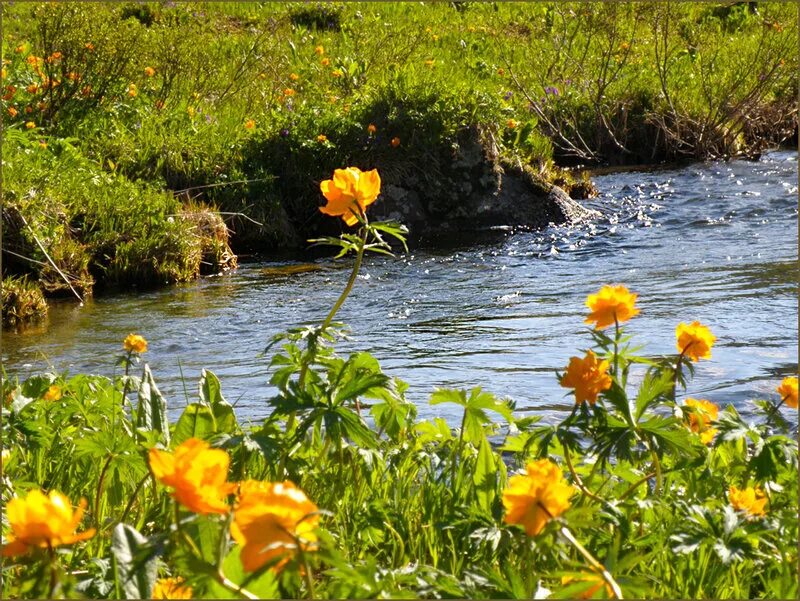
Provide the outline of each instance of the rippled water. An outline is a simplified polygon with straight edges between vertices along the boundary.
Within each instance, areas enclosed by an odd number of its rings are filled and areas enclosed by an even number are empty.
[[[447,408],[429,406],[426,399],[436,386],[480,386],[552,417],[572,406],[553,374],[591,341],[583,324],[585,297],[605,283],[622,282],[639,294],[640,315],[628,325],[648,354],[673,353],[676,323],[696,319],[710,326],[718,338],[711,360],[702,362],[687,393],[748,411],[748,400],[771,395],[780,378],[797,371],[798,353],[798,177],[796,152],[773,152],[756,162],[700,164],[675,170],[598,176],[595,181],[602,195],[587,203],[603,213],[598,221],[579,227],[554,227],[542,232],[501,234],[492,241],[461,248],[417,250],[402,258],[369,258],[353,292],[338,317],[351,326],[353,339],[341,345],[339,351],[366,350],[377,356],[386,372],[409,381],[409,397],[420,405],[420,417],[455,417]],[[268,413],[264,401],[270,397],[268,359],[257,357],[273,334],[293,326],[321,320],[342,289],[349,270],[320,260],[318,270],[282,275],[274,263],[245,265],[234,273],[154,292],[96,298],[80,309],[69,303],[54,306],[47,324],[20,334],[4,333],[2,355],[7,373],[23,377],[46,368],[112,374],[122,338],[134,330],[151,341],[146,357],[173,409],[186,403],[181,371],[192,399],[201,367],[219,374],[227,399],[237,403],[239,415],[255,419]]]

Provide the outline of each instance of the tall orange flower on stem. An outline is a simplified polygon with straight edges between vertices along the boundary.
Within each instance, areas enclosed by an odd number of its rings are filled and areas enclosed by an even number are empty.
[[[634,306],[638,294],[631,293],[624,285],[613,286],[605,285],[595,294],[587,295],[586,306],[592,311],[584,322],[588,324],[595,322],[595,329],[602,329],[611,325],[622,323],[639,314],[640,310]]]
[[[130,334],[124,339],[123,344],[124,349],[129,352],[142,353],[146,352],[148,348],[146,339],[140,335],[134,334]]]
[[[575,389],[576,405],[587,401],[593,406],[596,402],[599,393],[610,388],[612,384],[612,378],[606,373],[610,363],[605,360],[598,362],[597,357],[590,349],[584,358],[572,357],[566,371],[559,381],[562,387]]]
[[[677,349],[681,355],[688,358],[692,361],[696,362],[702,359],[706,359],[711,358],[711,349],[716,339],[708,327],[701,324],[697,321],[694,321],[690,324],[680,323],[676,329]]]
[[[528,463],[525,474],[512,476],[509,480],[508,486],[503,493],[502,501],[506,512],[504,519],[505,523],[522,525],[529,536],[537,536],[549,520],[560,515],[570,507],[569,499],[575,489],[563,479],[563,474],[556,464],[547,459]]]
[[[11,534],[2,549],[2,555],[7,557],[21,555],[35,548],[53,548],[63,545],[68,545],[93,537],[96,531],[92,528],[81,533],[76,533],[86,506],[86,500],[82,499],[77,510],[73,510],[68,498],[57,491],[52,491],[47,495],[38,490],[31,490],[25,498],[15,497],[4,508],[11,530]]]
[[[231,531],[233,537],[241,546],[241,560],[245,571],[252,572],[272,561],[279,560],[271,568],[277,572],[299,551],[314,550],[317,541],[316,530],[320,520],[317,506],[299,489],[292,482],[273,483],[249,480],[241,483]]]
[[[176,501],[194,513],[205,514],[215,513],[222,514],[228,513],[229,507],[225,498],[236,490],[236,484],[227,482],[227,475],[230,458],[224,450],[210,448],[207,442],[194,438],[190,438],[177,447],[174,454],[154,448],[149,450],[149,462],[151,470],[158,481],[175,489],[172,495]]]
[[[319,208],[321,212],[332,216],[341,216],[347,225],[354,225],[359,222],[358,216],[363,216],[367,206],[373,203],[380,193],[381,179],[376,169],[364,173],[356,167],[348,167],[347,169],[335,169],[332,179],[321,181],[320,188],[328,203],[324,206]]]

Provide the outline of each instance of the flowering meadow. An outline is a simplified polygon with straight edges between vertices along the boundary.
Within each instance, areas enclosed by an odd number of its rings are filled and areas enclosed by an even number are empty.
[[[755,402],[757,416],[745,419],[732,407],[690,397],[691,377],[714,352],[715,334],[699,321],[675,324],[675,354],[649,357],[639,345],[637,294],[618,283],[587,293],[586,344],[556,376],[575,406],[563,420],[549,426],[515,414],[513,403],[485,389],[435,389],[428,402],[459,406],[461,424],[416,420],[416,407],[405,399],[406,383],[388,375],[367,352],[338,356],[334,346],[347,329],[334,319],[354,285],[365,252],[391,252],[390,239],[403,245],[406,231],[399,223],[368,221],[368,208],[382,191],[380,173],[347,166],[321,182],[322,214],[355,227],[350,234],[314,240],[355,255],[350,279],[321,324],[278,335],[267,348],[276,392],[264,423],[241,425],[214,374],[204,370],[195,396],[173,424],[167,418],[168,405],[146,360],[149,347],[160,343],[132,333],[120,343],[118,377],[49,374],[3,383],[2,458],[3,541],[2,588],[3,597],[96,598],[737,598],[796,598],[798,591],[797,377],[776,381],[773,395]]]

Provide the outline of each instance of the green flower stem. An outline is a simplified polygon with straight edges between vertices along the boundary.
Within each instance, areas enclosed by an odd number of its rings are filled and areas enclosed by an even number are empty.
[[[149,471],[137,484],[127,504],[119,521],[119,523],[124,523],[128,516],[132,508],[134,503],[138,496],[138,494],[147,479],[151,477]]]
[[[614,375],[618,380],[618,344],[620,336],[620,329],[618,320],[615,311],[614,316],[615,331],[614,346]]]
[[[365,250],[369,227],[365,217],[365,223],[362,228],[362,233],[358,250],[353,268],[345,288],[324,321],[321,327],[321,331],[324,332],[330,324],[334,317],[345,301],[352,289],[361,266]]]
[[[681,372],[681,368],[682,362],[686,352],[690,347],[694,343],[689,343],[681,352],[677,360],[676,365],[675,371],[673,379],[673,399],[674,401],[676,396],[677,390],[677,385]]]
[[[304,577],[307,588],[308,599],[314,599],[315,597],[314,577],[308,559],[307,555],[304,551],[302,545],[299,540],[295,536],[296,543],[300,554],[304,569]]]
[[[613,577],[605,568],[573,535],[566,526],[562,526],[559,532],[586,560],[591,565],[593,569],[600,573],[603,579],[613,592],[615,599],[624,599],[620,587]]]
[[[779,403],[773,407],[771,411],[769,413],[766,418],[766,423],[769,423],[772,418],[775,414],[788,398],[788,394],[787,396],[783,397]]]
[[[657,472],[651,472],[640,479],[634,483],[625,491],[618,497],[618,501],[622,501],[626,498],[632,493],[642,484],[651,478],[657,476]]]
[[[254,600],[261,599],[258,596],[228,579],[224,574],[220,568],[215,574],[215,578],[218,583],[227,589],[243,598]]]
[[[57,557],[53,547],[48,544],[49,568],[49,581],[47,598],[52,599],[56,599],[55,594],[58,588],[59,581],[58,574],[58,570]]]
[[[354,265],[351,273],[345,288],[324,320],[320,329],[320,336],[328,328],[334,317],[345,301],[353,287],[362,263],[365,250],[367,237],[369,229],[366,223],[362,228],[362,234]],[[308,363],[306,362],[302,365],[299,377],[299,382],[300,390],[304,388],[306,373],[307,375]],[[293,424],[294,420],[294,414],[290,414],[289,423]],[[309,345],[309,349],[316,343],[310,339]]]
[[[574,469],[571,459],[570,453],[567,445],[562,441],[561,443],[563,448],[565,461],[575,484],[584,495],[599,503],[604,504],[608,503],[604,499],[591,492],[588,488],[586,488],[581,479]]]
[[[369,228],[366,216],[364,214],[364,225],[362,226],[360,242],[356,256],[355,262],[349,278],[344,289],[323,322],[319,332],[321,336],[330,325],[334,317],[344,303],[353,288],[363,260]],[[300,390],[304,389],[309,364],[313,359],[314,352],[310,352],[316,344],[316,337],[309,337],[309,344],[308,348],[310,356],[307,361],[304,361],[301,367],[298,382]],[[295,412],[291,412],[287,419],[286,431],[289,432],[294,428],[296,417]],[[284,454],[279,465],[278,476],[282,477],[285,467],[286,454]]]
[[[451,479],[451,483],[453,487],[453,491],[454,497],[456,492],[456,481],[457,465],[463,441],[467,413],[467,409],[465,407],[463,414],[459,435],[458,443],[454,449],[452,461]]]
[[[110,464],[114,457],[114,454],[109,454],[101,470],[95,495],[94,510],[95,527],[100,529],[100,502],[105,478]]]

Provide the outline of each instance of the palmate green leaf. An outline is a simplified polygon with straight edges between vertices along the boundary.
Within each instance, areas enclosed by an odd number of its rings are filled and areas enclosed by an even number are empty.
[[[660,451],[672,451],[677,457],[694,457],[702,453],[704,448],[697,438],[680,421],[673,417],[654,416],[639,423],[640,430],[648,434],[650,439],[656,442]]]
[[[149,543],[148,539],[131,526],[121,523],[116,526],[112,534],[112,554],[116,562],[117,576],[126,598],[131,599],[150,599],[157,574],[157,567],[156,560],[157,548]]]
[[[475,387],[470,391],[469,398],[465,389],[437,389],[432,395],[429,402],[433,405],[444,403],[451,403],[464,407],[464,439],[468,442],[478,442],[484,435],[483,426],[494,423],[485,411],[489,410],[498,413],[509,422],[513,420],[512,411],[507,401],[501,400],[491,393],[485,392],[479,387]]]
[[[737,411],[730,405],[726,410],[720,413],[715,426],[718,431],[718,438],[722,441],[734,441],[748,439],[751,441],[756,442],[761,439],[760,433],[756,427],[743,421]]]
[[[329,378],[335,385],[334,403],[340,404],[346,401],[354,400],[374,389],[385,388],[390,381],[389,377],[381,372],[378,362],[368,353],[355,353],[349,358],[336,373],[331,374]]]
[[[667,370],[659,372],[649,371],[646,375],[640,386],[635,402],[635,418],[638,422],[646,411],[654,405],[661,399],[668,400],[665,396],[672,390],[672,374]]]
[[[421,443],[424,444],[431,442],[435,442],[442,443],[453,439],[452,431],[445,420],[437,417],[432,421],[423,421],[415,424],[414,428],[418,435]]]
[[[323,420],[328,433],[335,438],[338,437],[351,439],[358,447],[368,448],[375,448],[377,441],[374,433],[355,412],[348,408],[344,407],[336,407],[331,410],[325,412]]]

